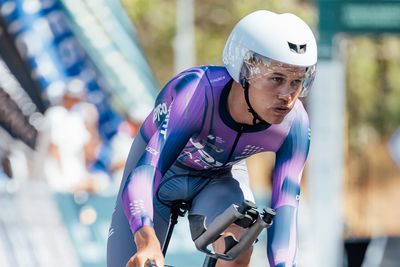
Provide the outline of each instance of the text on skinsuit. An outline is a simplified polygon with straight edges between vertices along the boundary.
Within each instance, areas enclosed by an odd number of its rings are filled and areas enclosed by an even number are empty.
[[[165,120],[164,120],[162,125],[161,127],[160,134],[164,137],[164,141],[166,139],[168,123],[170,115],[171,108],[173,104],[173,102],[171,102],[170,106],[169,106],[167,114]]]
[[[153,124],[156,121],[160,121],[161,116],[165,114],[167,114],[168,111],[166,103],[162,103],[158,105],[154,108],[153,115]]]

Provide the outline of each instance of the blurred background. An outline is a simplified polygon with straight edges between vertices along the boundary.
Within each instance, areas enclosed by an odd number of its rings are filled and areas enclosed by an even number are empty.
[[[226,40],[235,23],[243,16],[257,9],[266,9],[280,13],[290,12],[302,17],[312,28],[319,42],[319,58],[316,81],[310,95],[303,101],[310,115],[312,134],[311,150],[304,174],[299,212],[299,243],[298,266],[346,266],[381,267],[400,266],[400,125],[400,0],[279,0],[219,1],[201,0],[0,0],[0,267],[48,267],[52,266],[85,267],[105,266],[105,250],[108,228],[127,153],[142,121],[152,109],[153,102],[160,89],[173,75],[190,66],[211,64],[221,65],[221,54]],[[187,220],[181,219],[174,233],[165,262],[176,266],[201,266],[203,255],[195,250],[190,238]],[[268,206],[271,187],[270,175],[274,162],[274,154],[260,154],[248,160],[252,184],[259,208]],[[256,246],[251,266],[267,266],[264,234]]]

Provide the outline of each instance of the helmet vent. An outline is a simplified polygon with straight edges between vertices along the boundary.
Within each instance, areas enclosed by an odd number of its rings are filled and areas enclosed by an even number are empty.
[[[290,50],[290,51],[294,52],[298,54],[303,54],[307,51],[306,50],[307,45],[305,44],[299,45],[289,42],[287,42],[289,46]]]

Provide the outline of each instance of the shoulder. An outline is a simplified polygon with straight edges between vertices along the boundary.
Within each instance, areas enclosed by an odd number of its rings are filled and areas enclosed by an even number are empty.
[[[282,151],[293,151],[299,149],[303,150],[307,153],[310,141],[311,134],[308,115],[301,101],[298,99],[292,111],[288,114],[286,122],[288,124],[289,130],[286,137],[279,150]]]
[[[205,84],[210,85],[223,80],[230,77],[225,67],[221,66],[208,65],[204,65],[202,66],[198,66],[190,68],[181,72],[174,77],[173,80],[194,81],[203,81],[204,83]]]
[[[171,81],[199,81],[207,78],[208,66],[196,66],[188,69],[184,70],[173,77]]]
[[[224,66],[204,65],[202,66],[198,66],[187,69],[181,72],[175,76],[172,80],[197,81],[195,80],[200,81],[201,80],[205,83],[209,85],[222,81],[226,79],[230,79],[229,73],[228,72]]]
[[[304,107],[302,102],[299,100],[297,100],[292,110],[285,119],[284,122],[288,128],[287,135],[282,145],[290,143],[297,146],[303,143],[309,143],[311,134],[310,125],[307,112]]]
[[[166,94],[173,97],[179,95],[185,95],[185,97],[191,95],[204,94],[209,89],[214,87],[216,83],[221,82],[223,83],[229,75],[224,67],[220,66],[204,65],[206,66],[198,66],[187,69],[179,73],[170,80],[165,86],[160,95]]]
[[[310,140],[311,131],[310,128],[309,118],[307,112],[304,107],[302,102],[298,99],[297,101],[294,108],[295,113],[294,116],[291,126],[289,134],[293,140],[294,139],[295,139],[302,143],[304,142],[305,143],[309,144]]]
[[[304,107],[303,103],[299,100],[296,100],[295,106],[294,106],[292,111],[288,114],[287,121],[287,122],[290,126],[291,130],[294,130],[294,128],[303,128],[308,129],[309,127],[309,119],[308,114]]]
[[[187,69],[174,76],[164,87],[159,94],[156,101],[156,106],[161,103],[170,103],[175,99],[180,99],[179,101],[187,104],[192,101],[200,104],[204,104],[205,99],[209,99],[209,94],[219,88],[222,88],[231,78],[225,67],[221,66],[205,65],[203,66],[198,66]]]
[[[192,92],[199,88],[203,84],[205,83],[204,78],[205,80],[207,68],[200,66],[198,67],[193,67],[185,70],[179,73],[170,79],[161,91],[158,98],[163,97],[167,95],[173,96],[177,94],[181,94],[186,92]]]

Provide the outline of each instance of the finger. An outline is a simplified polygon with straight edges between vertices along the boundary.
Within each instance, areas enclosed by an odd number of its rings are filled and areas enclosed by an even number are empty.
[[[157,266],[155,262],[156,261],[150,260],[148,260],[147,262],[146,260],[145,267],[156,267]]]
[[[164,258],[162,257],[156,257],[155,256],[154,261],[155,266],[160,267],[164,267]]]
[[[145,266],[144,263],[141,264],[141,266],[137,257],[131,257],[133,258],[129,258],[131,259],[127,262],[126,267],[143,267]]]
[[[134,267],[132,259],[129,259],[131,260],[127,260],[129,261],[127,262],[125,267]]]
[[[135,261],[135,265],[132,267],[144,267],[148,266],[147,264],[149,260],[147,257],[143,258],[144,257],[137,257]]]

